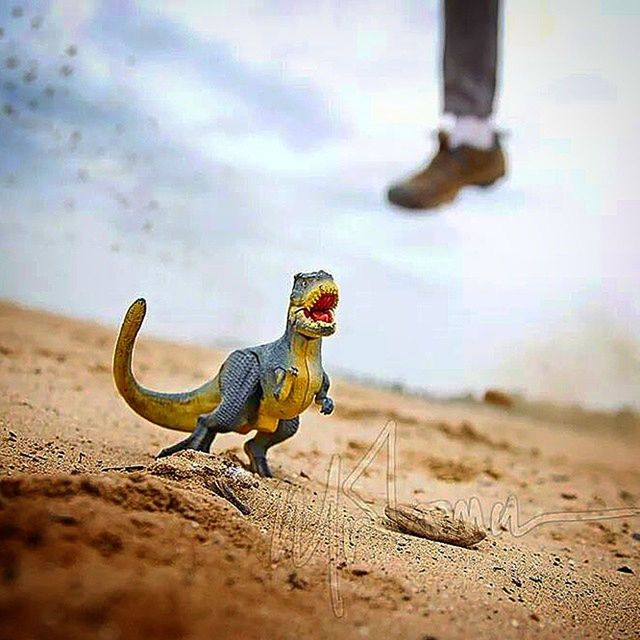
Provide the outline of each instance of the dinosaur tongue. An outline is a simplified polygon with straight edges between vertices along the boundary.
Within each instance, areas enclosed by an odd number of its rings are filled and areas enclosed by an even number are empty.
[[[327,323],[331,322],[331,311],[320,311],[312,310],[310,314],[313,320],[318,321],[326,322]]]
[[[315,321],[320,321],[328,323],[332,322],[332,310],[335,305],[336,297],[334,294],[323,294],[317,301],[309,312],[308,315]]]

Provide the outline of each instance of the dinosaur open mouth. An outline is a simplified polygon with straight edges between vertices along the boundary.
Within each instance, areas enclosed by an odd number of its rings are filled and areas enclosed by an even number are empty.
[[[310,307],[304,307],[304,315],[308,318],[316,322],[333,323],[333,312],[337,304],[337,294],[333,293],[322,293],[314,301]]]

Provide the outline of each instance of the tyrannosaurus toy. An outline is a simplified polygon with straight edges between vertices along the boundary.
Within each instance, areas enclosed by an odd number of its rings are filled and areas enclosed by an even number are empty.
[[[138,298],[129,308],[124,318],[116,344],[113,365],[113,374],[118,391],[135,412],[149,421],[166,428],[192,432],[189,437],[161,451],[157,457],[164,457],[188,448],[209,453],[215,434],[233,432],[244,434],[256,429],[257,434],[244,445],[252,470],[262,476],[272,477],[266,456],[269,448],[293,436],[299,428],[299,415],[315,400],[323,414],[331,414],[335,405],[327,393],[331,381],[321,365],[321,339],[335,332],[335,311],[338,301],[338,289],[331,275],[323,271],[295,275],[289,303],[285,333],[279,339],[267,344],[236,350],[229,355],[214,378],[196,389],[181,393],[160,393],[146,389],[137,382],[132,372],[132,359],[135,340],[146,314],[146,301]]]

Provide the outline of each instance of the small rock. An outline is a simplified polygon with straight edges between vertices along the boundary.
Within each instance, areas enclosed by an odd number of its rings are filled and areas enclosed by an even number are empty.
[[[505,408],[509,408],[513,407],[514,402],[512,397],[507,393],[497,389],[488,389],[484,395],[484,401],[485,403],[503,407]]]
[[[637,541],[640,541],[640,532],[635,532],[632,534],[632,538]]]
[[[622,573],[633,574],[634,574],[634,572],[629,566],[625,565],[618,567],[617,571]]]
[[[623,489],[619,491],[619,496],[623,501],[628,502],[634,502],[635,500],[635,496],[630,492],[624,489]]]
[[[563,499],[568,500],[573,500],[577,499],[577,494],[570,492],[563,492],[560,494]]]
[[[398,504],[394,509],[390,504],[386,506],[384,512],[387,519],[385,523],[389,528],[402,532],[440,542],[470,548],[486,538],[487,533],[471,520],[466,521],[454,516],[445,510],[437,507],[427,507],[404,504]]]
[[[363,564],[356,564],[358,565],[353,565],[350,570],[351,573],[356,576],[361,576],[368,575],[370,572],[370,568]]]
[[[520,587],[522,587],[522,582],[519,578],[514,576],[513,578],[512,576],[512,582],[515,586]]]
[[[286,581],[291,585],[292,589],[298,589],[303,590],[308,586],[308,582],[294,571],[294,572],[290,573]]]
[[[538,575],[533,575],[535,576],[530,576],[530,580],[537,583],[542,583],[542,577]]]
[[[502,475],[499,471],[496,470],[492,467],[485,467],[484,472],[487,475],[491,478],[495,480],[501,479]]]

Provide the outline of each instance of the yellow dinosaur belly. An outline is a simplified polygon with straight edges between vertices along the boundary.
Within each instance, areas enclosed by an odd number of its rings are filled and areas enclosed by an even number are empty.
[[[254,428],[258,430],[272,433],[277,429],[278,421],[295,418],[307,409],[313,401],[315,396],[321,388],[323,375],[321,366],[317,359],[304,358],[305,354],[298,354],[302,357],[295,358],[293,366],[299,371],[293,378],[289,393],[284,397],[276,399],[272,393],[265,394],[260,404]],[[285,375],[292,376],[291,372]]]

